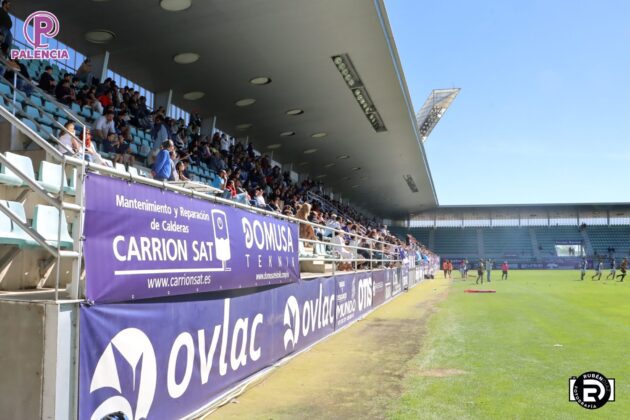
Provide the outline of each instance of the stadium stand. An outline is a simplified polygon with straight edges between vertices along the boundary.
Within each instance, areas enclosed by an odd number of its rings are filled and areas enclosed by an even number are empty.
[[[435,249],[440,249],[441,255],[444,256],[457,256],[468,255],[475,256],[479,255],[477,229],[473,228],[441,228],[434,231],[434,240],[433,245]]]
[[[613,253],[620,256],[630,255],[630,227],[626,226],[588,226],[585,231],[589,238],[594,251],[592,252],[601,255],[607,255],[609,248],[615,249]]]
[[[525,258],[529,258],[533,255],[532,246],[529,234],[528,229],[524,228],[495,227],[493,228],[486,228],[481,230],[483,241],[485,256],[496,258],[502,258],[506,256]]]

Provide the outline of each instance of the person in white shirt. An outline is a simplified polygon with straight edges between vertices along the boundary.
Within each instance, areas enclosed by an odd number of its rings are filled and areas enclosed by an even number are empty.
[[[107,111],[105,114],[96,120],[93,130],[95,139],[104,140],[111,134],[115,134],[116,132],[114,120],[114,111]]]
[[[221,136],[220,143],[220,149],[222,153],[223,154],[227,154],[229,151],[231,143],[226,134],[223,133]]]
[[[345,247],[345,241],[343,237],[340,232],[336,232],[331,240],[331,244],[333,244],[333,253],[337,253],[342,260],[353,260],[353,253],[349,249]],[[351,270],[353,265],[349,262],[340,262],[338,265],[338,269],[343,270]]]
[[[56,148],[63,154],[73,155],[79,148],[79,142],[74,138],[75,132],[75,126],[73,122],[69,121],[64,125],[65,130],[62,135],[58,139],[59,143]]]
[[[262,189],[258,186],[255,191],[255,195],[254,199],[257,207],[264,208],[266,207],[266,203],[264,198]]]

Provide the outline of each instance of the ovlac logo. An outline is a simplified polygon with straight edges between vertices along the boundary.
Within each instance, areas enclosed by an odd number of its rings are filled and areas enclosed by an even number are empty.
[[[34,49],[11,49],[11,59],[41,59],[66,60],[70,57],[67,49],[49,49],[48,39],[51,39],[58,35],[60,28],[59,20],[53,13],[46,11],[36,11],[28,16],[24,22],[23,29],[24,38]]]
[[[92,420],[99,420],[111,413],[121,412],[130,420],[146,419],[154,399],[157,383],[157,368],[155,352],[149,338],[141,330],[134,328],[128,328],[119,332],[110,342],[101,356],[96,366],[90,386],[90,394],[105,388],[116,390],[118,394],[107,399],[95,410],[91,417]],[[127,399],[123,395],[119,373],[121,369],[127,370],[131,367],[133,391],[137,393],[137,398],[135,410]],[[129,366],[119,366],[116,355],[117,353]]]
[[[297,347],[300,337],[306,337],[318,330],[325,327],[334,325],[335,315],[335,293],[323,297],[323,287],[320,283],[318,298],[310,300],[305,300],[301,309],[297,299],[293,296],[290,296],[285,304],[283,322],[285,329],[283,339],[285,351],[291,351]]]

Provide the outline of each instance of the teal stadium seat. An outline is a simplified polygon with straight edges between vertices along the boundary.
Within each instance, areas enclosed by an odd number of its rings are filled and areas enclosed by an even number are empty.
[[[25,156],[14,154],[10,152],[6,152],[5,157],[14,165],[30,178],[35,179],[35,176],[31,159]],[[19,177],[4,165],[0,165],[0,183],[13,186],[21,186],[25,185]]]
[[[35,206],[32,225],[33,229],[39,233],[46,241],[50,245],[56,247],[57,245],[59,222],[59,211],[56,207],[42,205]],[[68,226],[65,214],[61,218],[61,227],[60,248],[71,248],[73,244],[73,240],[68,231]]]
[[[47,191],[53,193],[58,194],[62,185],[65,193],[68,187],[67,177],[63,171],[62,165],[53,163],[51,162],[43,161],[40,163],[39,170],[38,183]]]
[[[33,246],[37,243],[21,229],[20,226],[15,223],[7,216],[4,213],[0,212],[0,244],[7,245],[14,245],[22,247],[27,246]],[[23,205],[21,203],[2,200],[0,204],[14,213],[25,225],[27,222]]]

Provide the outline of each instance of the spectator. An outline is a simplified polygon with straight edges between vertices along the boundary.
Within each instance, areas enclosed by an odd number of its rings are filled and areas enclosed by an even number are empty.
[[[7,0],[2,0],[2,6],[0,12],[0,32],[3,37],[2,45],[0,43],[0,47],[6,56],[7,55],[13,43],[13,37],[11,32],[12,24],[11,16],[9,14],[11,2]]]
[[[188,177],[186,175],[186,171],[187,163],[185,162],[180,160],[176,165],[177,176],[180,181],[189,181]]]
[[[39,83],[39,87],[47,93],[53,96],[55,92],[56,82],[52,75],[53,71],[53,67],[49,65],[45,67],[45,71],[40,75]]]
[[[313,228],[310,224],[300,223],[299,230],[299,235],[300,239],[316,240],[317,238]],[[311,205],[307,203],[303,203],[298,210],[296,216],[299,220],[307,221],[311,211]]]
[[[162,143],[161,149],[157,156],[152,168],[152,172],[153,178],[162,181],[170,180],[172,173],[170,152],[174,151],[174,145],[171,140],[167,140]]]
[[[59,143],[56,148],[63,154],[70,155],[74,155],[78,151],[80,147],[80,143],[76,140],[75,133],[75,125],[73,121],[69,121],[64,124],[64,130],[62,135],[58,139]]]
[[[266,204],[262,188],[258,187],[256,187],[254,195],[255,195],[254,198],[255,206],[261,208],[266,208]]]
[[[168,133],[166,125],[164,123],[164,117],[158,113],[155,117],[155,120],[153,128],[151,131],[151,135],[153,142],[152,150],[150,155],[150,159],[154,159],[160,151],[160,146],[163,145],[166,140],[168,140]]]
[[[102,141],[105,139],[107,139],[110,134],[115,134],[116,130],[114,120],[114,111],[108,110],[105,114],[98,118],[94,124],[93,131],[94,129],[94,136],[97,141]]]
[[[55,89],[55,96],[58,101],[65,105],[69,106],[73,103],[73,98],[72,91],[70,85],[70,80],[64,77],[60,82]]]
[[[76,75],[77,79],[91,86],[93,77],[92,72],[91,59],[86,57],[85,59],[77,71]]]

